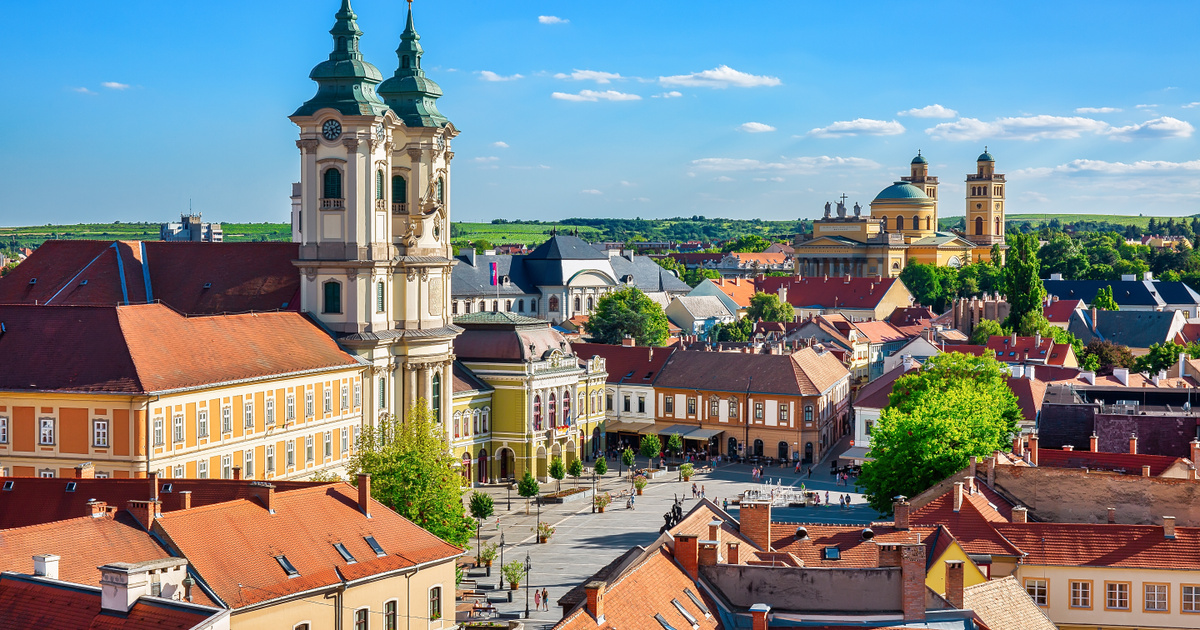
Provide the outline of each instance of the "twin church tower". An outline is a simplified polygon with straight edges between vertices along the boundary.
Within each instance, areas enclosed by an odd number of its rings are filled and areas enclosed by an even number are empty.
[[[372,378],[364,379],[364,422],[372,424],[396,414],[402,416],[418,398],[428,401],[439,418],[448,418],[452,377],[452,340],[462,330],[453,324],[449,306],[453,257],[450,243],[450,142],[459,132],[436,108],[441,89],[422,69],[423,51],[414,25],[411,5],[397,52],[397,69],[386,81],[376,67],[364,60],[358,45],[362,36],[349,0],[343,0],[331,32],[333,51],[309,73],[318,86],[316,94],[289,117],[299,128],[301,181],[293,185],[291,220],[294,243],[298,243],[302,306],[336,336],[340,344],[369,364]]]

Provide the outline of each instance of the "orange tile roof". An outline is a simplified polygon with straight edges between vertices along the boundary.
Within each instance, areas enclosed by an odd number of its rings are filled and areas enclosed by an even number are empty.
[[[1030,523],[1002,523],[995,526],[997,531],[1027,554],[1023,563],[1062,566],[1093,566],[1193,570],[1200,565],[1200,527],[1175,527],[1175,539],[1166,539],[1162,525],[1096,524],[1070,523]]]
[[[863,525],[839,525],[774,522],[772,526],[772,547],[776,552],[789,553],[803,561],[805,567],[875,568],[879,566],[879,544],[921,543],[929,545],[938,529],[934,526],[923,527],[917,526],[907,530],[896,529],[892,524],[871,524],[873,538],[863,539]],[[822,551],[828,547],[837,547],[840,553],[839,560],[825,560]],[[808,539],[798,539],[796,535],[798,527],[804,527],[807,532]]]
[[[1150,476],[1159,476],[1174,464],[1185,462],[1182,458],[1171,456],[1144,454],[1092,452],[1075,450],[1069,451],[1038,448],[1038,467],[1075,468],[1086,468],[1090,470],[1124,471],[1130,474],[1141,475],[1143,465],[1150,465]]]
[[[42,578],[6,574],[0,577],[0,628],[10,630],[76,629],[109,630],[189,629],[202,626],[206,620],[221,613],[219,609],[157,599],[139,599],[125,615],[103,612],[101,608],[102,595],[99,587],[79,586]]]
[[[369,520],[357,508],[357,489],[345,483],[275,493],[271,513],[255,500],[241,500],[167,513],[155,521],[155,530],[161,532],[168,546],[187,558],[195,571],[229,607],[237,608],[315,588],[426,563],[451,560],[464,552],[441,540],[373,499]],[[274,558],[284,554],[300,574],[290,579]],[[388,555],[377,557],[363,537],[372,535]],[[332,545],[340,541],[358,562],[350,565]]]
[[[1018,362],[1024,359],[1043,360],[1048,364],[1062,366],[1071,348],[1069,344],[1054,343],[1050,337],[1044,337],[1039,340],[1034,336],[1026,337],[1017,336],[1014,343],[1012,336],[991,336],[988,341],[987,346],[988,350],[995,352],[997,359],[1003,362]]]
[[[765,277],[758,281],[759,289],[767,293],[778,293],[781,286],[787,286],[787,301],[795,306],[804,307],[873,309],[878,306],[889,291],[899,280],[895,278],[818,277]]]
[[[1047,320],[1053,323],[1060,323],[1065,324],[1069,322],[1075,310],[1082,308],[1086,308],[1086,303],[1081,300],[1057,300],[1043,307],[1043,313]]]
[[[749,279],[727,279],[723,277],[716,279],[710,279],[711,283],[728,296],[741,308],[746,308],[750,305],[750,301],[754,294],[759,291],[758,287],[754,281]]]
[[[750,264],[755,263],[777,265],[787,263],[788,255],[782,252],[776,253],[733,252],[728,255],[738,259],[741,264]]]
[[[886,343],[900,341],[908,338],[904,333],[891,323],[884,321],[865,321],[854,323],[855,328],[872,343]]]
[[[913,513],[910,518],[912,523],[928,526],[943,525],[950,531],[967,553],[1020,556],[1021,551],[996,531],[994,524],[1008,522],[1012,508],[1008,506],[1009,516],[1001,512],[1003,503],[994,503],[981,492],[971,493],[965,491],[962,506],[959,512],[953,512],[953,491],[947,491]]]

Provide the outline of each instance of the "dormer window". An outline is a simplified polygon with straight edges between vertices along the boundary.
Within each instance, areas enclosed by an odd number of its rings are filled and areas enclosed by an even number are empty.
[[[837,546],[832,546],[823,548],[822,553],[822,559],[827,560],[840,560],[840,550]]]
[[[370,546],[372,550],[376,553],[377,557],[382,557],[386,554],[380,545],[373,536],[365,536],[364,539],[366,543]]]
[[[335,549],[339,554],[346,562],[351,564],[356,563],[356,559],[353,556],[348,550],[342,543],[334,543],[333,545]]]
[[[296,577],[300,575],[298,570],[294,566],[286,557],[285,555],[278,555],[274,557],[285,572],[289,578]]]

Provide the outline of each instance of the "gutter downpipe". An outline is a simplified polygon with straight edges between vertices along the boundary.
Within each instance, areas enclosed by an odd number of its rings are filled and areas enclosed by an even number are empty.
[[[335,567],[335,572],[338,577],[340,583],[333,589],[324,595],[324,599],[334,598],[334,630],[342,630],[343,626],[343,599],[346,588],[346,581],[339,568]]]

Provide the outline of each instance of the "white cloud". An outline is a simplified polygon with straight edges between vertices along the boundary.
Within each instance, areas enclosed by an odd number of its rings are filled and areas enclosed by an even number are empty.
[[[900,116],[910,116],[920,118],[953,118],[958,115],[957,111],[937,104],[933,104],[922,108],[914,108],[896,113]]]
[[[971,118],[962,118],[953,122],[941,123],[925,131],[935,139],[974,141],[991,138],[1008,138],[1021,140],[1064,139],[1076,138],[1085,133],[1104,133],[1109,127],[1108,123],[1085,117],[1064,117],[1046,115],[1000,118],[992,122],[986,122]]]
[[[814,157],[781,158],[777,161],[764,161],[740,158],[701,158],[691,162],[692,170],[706,172],[761,172],[811,174],[833,169],[863,170],[880,168],[879,164],[869,159],[853,157],[814,156]],[[695,176],[690,171],[688,176]]]
[[[1134,106],[1137,108],[1140,109],[1149,109],[1159,107],[1159,105],[1155,104],[1139,104]]]
[[[1084,114],[1100,114],[1121,112],[1123,110],[1119,108],[1109,107],[1081,107],[1074,109],[1075,113]]]
[[[819,137],[835,137],[865,135],[882,136],[902,134],[906,129],[897,121],[886,121],[860,118],[850,121],[837,121],[825,128],[814,128],[808,134]]]
[[[768,182],[768,181],[777,183],[786,181],[784,177],[755,177],[752,181],[759,182]]]
[[[509,148],[508,144],[502,141],[493,142],[491,146],[498,148]]]
[[[124,90],[130,88],[130,85],[117,82],[108,81],[101,84],[104,88],[115,90]]]
[[[556,16],[542,15],[538,17],[538,22],[542,24],[562,24],[569,23],[568,19],[558,17]]]
[[[523,75],[519,74],[515,74],[507,76],[500,75],[492,71],[485,70],[479,72],[481,80],[492,82],[500,82],[517,80],[523,78]]]
[[[678,91],[670,91],[659,94],[653,95],[652,98],[677,98],[682,96],[682,93]]]
[[[1129,163],[1098,160],[1078,159],[1055,167],[1041,167],[1017,170],[1014,176],[1041,177],[1058,174],[1065,175],[1097,176],[1126,175],[1171,175],[1200,172],[1200,159],[1186,162],[1154,161],[1143,160]]]
[[[1190,137],[1194,131],[1194,127],[1190,123],[1168,116],[1164,116],[1144,123],[1121,127],[1114,127],[1107,132],[1115,139],[1128,141],[1139,138],[1183,138]]]
[[[1200,101],[1195,101],[1197,102],[1193,102],[1183,105],[1182,108],[1194,108],[1200,106]]]
[[[73,90],[72,91],[83,94],[92,95],[97,94],[89,89],[85,87],[74,87],[69,89]]]
[[[734,180],[736,179],[723,175],[717,177],[715,177],[713,181],[724,183],[736,181]]]
[[[599,84],[607,84],[614,80],[619,80],[624,78],[618,73],[613,73],[598,71],[576,69],[571,74],[559,73],[552,76],[556,79],[565,80],[590,81],[594,81]]]
[[[594,102],[603,100],[610,101],[628,101],[641,100],[641,96],[634,94],[624,93],[612,90],[603,91],[583,90],[576,94],[557,92],[552,92],[551,97],[555,99],[576,102]]]
[[[595,189],[585,189],[581,191],[581,194],[594,195],[603,195],[602,191]]]
[[[684,75],[664,76],[659,77],[660,84],[670,87],[680,86],[687,87],[703,87],[716,88],[741,87],[745,88],[752,87],[777,86],[781,84],[781,80],[775,77],[754,75],[734,70],[725,64],[713,69]]]
[[[487,162],[494,162],[499,160],[501,158],[494,156],[482,156],[480,157],[476,157],[471,160],[474,162],[478,162],[482,163]]]
[[[626,187],[632,187],[637,185],[633,183],[625,180],[623,180],[619,182],[621,186]]]
[[[759,133],[776,131],[776,128],[767,124],[756,122],[745,122],[737,128],[741,131],[749,133]]]

